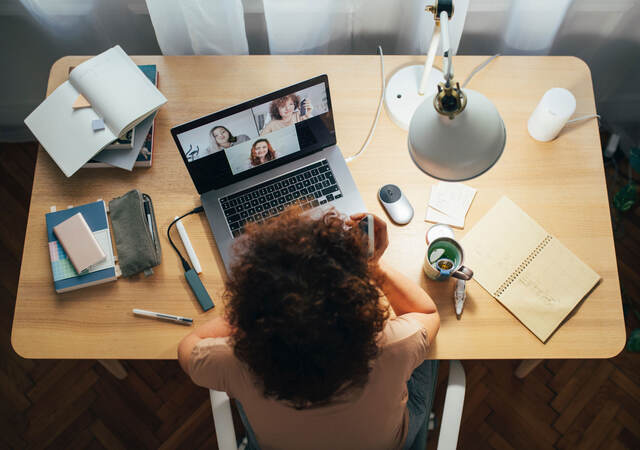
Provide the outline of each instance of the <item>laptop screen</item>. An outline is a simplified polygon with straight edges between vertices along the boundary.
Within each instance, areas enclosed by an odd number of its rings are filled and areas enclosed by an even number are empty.
[[[321,75],[314,78],[209,115],[172,128],[171,132],[199,194],[223,187],[336,144],[336,140],[327,75]]]

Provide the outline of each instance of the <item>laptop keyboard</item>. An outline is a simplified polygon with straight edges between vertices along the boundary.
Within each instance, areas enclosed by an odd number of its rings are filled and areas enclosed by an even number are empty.
[[[343,196],[327,161],[323,160],[313,164],[220,199],[220,203],[230,230],[234,238],[238,236],[243,232],[245,224],[251,222],[259,223],[278,215],[288,206],[295,203],[305,210],[336,200]]]

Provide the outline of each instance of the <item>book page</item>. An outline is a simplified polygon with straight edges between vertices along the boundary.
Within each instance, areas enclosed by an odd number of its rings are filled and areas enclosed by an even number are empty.
[[[497,299],[506,307],[528,328],[544,343],[554,331],[579,302],[596,284],[600,279],[599,275],[590,268],[561,243],[558,239],[552,238],[541,251],[523,270]]]
[[[474,271],[474,279],[493,295],[507,279],[545,238],[548,234],[543,229],[507,197],[502,197],[496,204],[460,241],[464,252],[464,265],[468,267]]]
[[[92,127],[92,120],[100,118],[92,108],[73,109],[71,106],[80,93],[67,81],[60,86],[53,92],[25,119],[25,123],[33,133],[43,147],[65,174],[68,177],[81,167],[105,146],[117,138],[117,134],[112,133],[109,129],[94,131]]]
[[[114,134],[118,136],[139,122],[166,102],[167,100],[148,79],[125,52],[118,45],[84,62],[71,71],[69,79],[73,86],[87,98],[98,115],[102,117],[105,123]]]

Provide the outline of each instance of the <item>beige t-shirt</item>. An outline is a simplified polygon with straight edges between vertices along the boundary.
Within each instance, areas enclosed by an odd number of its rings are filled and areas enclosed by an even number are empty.
[[[236,358],[226,338],[208,338],[201,341],[194,347],[189,368],[192,380],[198,385],[227,393],[241,402],[261,449],[349,449],[353,448],[390,449],[402,447],[406,437],[409,417],[406,406],[408,395],[406,383],[414,370],[426,359],[428,352],[428,339],[427,332],[418,321],[407,315],[388,320],[380,339],[381,353],[375,361],[366,385],[360,389],[355,389],[330,403],[319,407],[298,410],[274,399],[265,398],[246,365]]]

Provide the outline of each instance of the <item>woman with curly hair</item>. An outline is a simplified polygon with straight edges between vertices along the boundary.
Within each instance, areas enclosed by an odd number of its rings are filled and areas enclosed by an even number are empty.
[[[274,160],[277,156],[275,151],[267,139],[257,139],[253,144],[251,148],[250,157],[250,161],[251,167],[255,167],[269,161]]]
[[[269,109],[271,119],[260,132],[261,136],[278,130],[310,118],[313,107],[311,103],[308,99],[300,100],[299,96],[295,94],[290,94],[272,101]]]
[[[184,338],[178,348],[179,363],[195,383],[208,388],[225,391],[235,400],[246,430],[250,448],[375,448],[386,449],[410,447],[419,431],[425,427],[436,377],[437,363],[425,360],[439,327],[440,319],[434,302],[419,286],[380,260],[388,244],[386,224],[374,215],[375,249],[373,257],[368,257],[367,236],[355,225],[365,214],[354,215],[346,221],[331,210],[318,219],[289,210],[264,224],[249,224],[236,245],[237,258],[227,283],[226,316],[213,319]],[[389,305],[397,316],[390,319]]]

